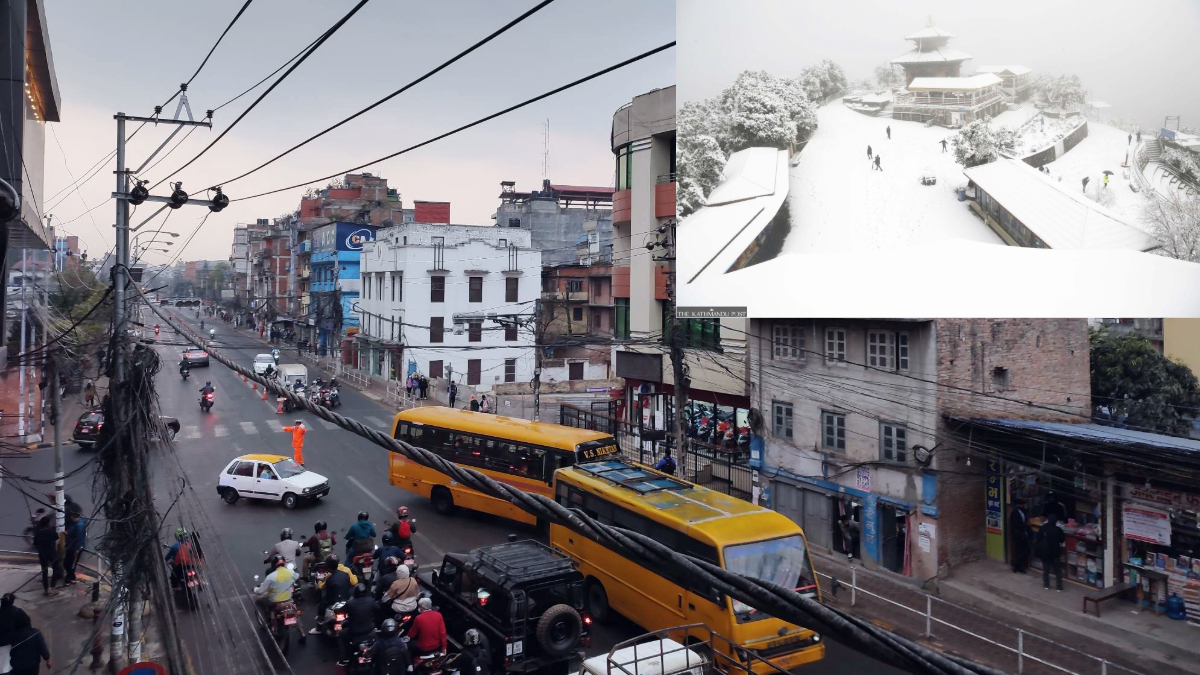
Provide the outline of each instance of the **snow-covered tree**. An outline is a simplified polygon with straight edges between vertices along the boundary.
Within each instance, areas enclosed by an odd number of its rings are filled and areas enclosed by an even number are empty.
[[[875,79],[879,86],[885,88],[890,88],[898,85],[904,82],[904,75],[901,68],[889,62],[886,62],[875,67],[874,71]]]
[[[1192,196],[1183,196],[1177,190],[1171,197],[1163,199],[1152,199],[1142,216],[1149,227],[1150,232],[1158,241],[1161,247],[1155,252],[1168,257],[1193,262],[1200,262],[1200,197]]]
[[[726,161],[726,157],[717,140],[711,135],[704,133],[677,134],[677,202],[681,211],[680,216],[685,216],[704,205],[706,197],[719,184]],[[680,110],[680,114],[684,113],[685,104]],[[695,114],[691,111],[687,114]]]
[[[810,101],[818,104],[826,99],[845,90],[848,85],[847,78],[841,68],[829,59],[825,59],[818,63],[807,67],[802,72],[798,79],[801,85],[806,92]]]
[[[1075,75],[1062,75],[1057,77],[1045,74],[1039,74],[1034,81],[1034,87],[1044,101],[1062,109],[1072,109],[1081,105],[1087,100],[1087,94],[1079,77]]]
[[[720,139],[722,148],[730,153],[749,147],[767,147],[786,148],[798,138],[799,126],[807,114],[812,114],[815,129],[815,113],[794,86],[765,72],[744,71],[719,97],[719,106],[728,125],[725,137]]]
[[[1162,152],[1162,160],[1179,171],[1187,177],[1194,181],[1200,179],[1200,163],[1197,162],[1195,155],[1190,152],[1169,147]]]
[[[1009,127],[994,128],[989,125],[989,118],[985,118],[970,123],[963,127],[951,140],[956,162],[968,168],[992,162],[999,158],[1002,153],[1012,153],[1016,146],[1016,133]]]

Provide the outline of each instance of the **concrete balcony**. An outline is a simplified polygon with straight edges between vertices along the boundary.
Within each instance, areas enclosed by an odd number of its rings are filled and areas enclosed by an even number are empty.
[[[612,211],[612,220],[614,224],[630,223],[631,219],[631,203],[632,189],[618,191],[613,194]]]
[[[546,300],[564,302],[584,302],[588,301],[588,292],[582,290],[569,292],[561,291],[544,291],[541,299]]]
[[[674,180],[674,173],[669,176],[670,182],[658,182],[655,187],[655,217],[660,218],[672,217],[676,216],[676,183]],[[659,177],[661,181],[664,177]]]

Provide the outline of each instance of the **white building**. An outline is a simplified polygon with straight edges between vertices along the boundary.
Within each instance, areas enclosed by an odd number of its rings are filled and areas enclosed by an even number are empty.
[[[444,378],[488,392],[495,383],[532,381],[534,366],[534,310],[541,288],[541,252],[532,248],[529,229],[417,223],[406,223],[378,230],[375,241],[364,244],[361,260],[362,289],[356,309],[360,317],[359,367],[372,375],[400,381],[414,370],[431,378]]]

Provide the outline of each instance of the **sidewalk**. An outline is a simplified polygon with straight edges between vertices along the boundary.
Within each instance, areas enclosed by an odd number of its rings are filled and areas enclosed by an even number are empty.
[[[916,582],[890,573],[866,570],[858,560],[851,563],[842,556],[814,550],[813,555],[826,601],[860,615],[881,626],[936,649],[965,656],[1007,672],[1028,674],[1177,675],[1196,672],[1200,659],[1200,631],[1182,622],[1147,614],[1131,614],[1134,604],[1115,599],[1101,605],[1102,618],[1080,612],[1085,587],[1068,588],[1061,593],[1042,590],[1040,575],[1013,574],[1008,566],[988,560],[955,567],[948,579],[931,579],[924,589]],[[834,592],[830,577],[836,577],[839,587]]]

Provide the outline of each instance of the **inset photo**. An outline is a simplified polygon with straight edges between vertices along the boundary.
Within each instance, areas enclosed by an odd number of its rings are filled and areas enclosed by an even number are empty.
[[[1186,62],[1189,38],[1200,29],[1200,11],[1181,2],[1168,23],[1131,13],[1128,5],[1105,0],[1089,6],[1083,21],[1079,7],[1018,0],[1001,12],[961,3],[819,3],[765,2],[736,6],[717,0],[681,0],[677,7],[679,33],[677,144],[679,295],[682,306],[745,306],[752,315],[937,315],[1090,316],[1113,313],[1200,317],[1200,294],[1183,292],[1200,284],[1200,117],[1200,89],[1179,86],[1178,75],[1162,64]],[[819,287],[833,292],[794,294],[794,289]]]

